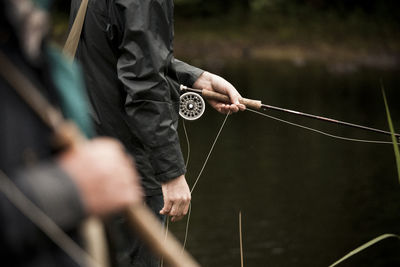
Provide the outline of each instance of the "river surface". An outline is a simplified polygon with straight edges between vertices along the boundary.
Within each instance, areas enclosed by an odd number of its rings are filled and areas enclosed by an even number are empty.
[[[339,140],[277,121],[247,111],[229,116],[201,177],[192,195],[192,207],[186,249],[204,266],[211,267],[240,266],[239,233],[239,211],[242,215],[244,266],[250,267],[267,266],[328,266],[356,247],[382,234],[389,233],[400,233],[400,187],[397,175],[392,145],[358,143]],[[380,85],[381,79],[385,87],[395,127],[400,132],[400,79],[399,70],[380,70],[363,68],[329,67],[316,63],[296,65],[291,62],[264,62],[248,61],[226,63],[204,67],[223,76],[233,83],[245,97],[262,100],[264,103],[387,130],[388,128]],[[186,123],[191,149],[187,177],[189,185],[193,185],[225,116],[218,113],[207,105],[205,114],[198,120]],[[339,266],[400,266],[400,240],[388,239],[355,256]],[[271,111],[267,114],[334,134],[354,138],[391,141],[386,136]],[[168,225],[174,234],[183,242],[186,221]],[[182,146],[185,156],[187,147],[181,122],[180,133]]]

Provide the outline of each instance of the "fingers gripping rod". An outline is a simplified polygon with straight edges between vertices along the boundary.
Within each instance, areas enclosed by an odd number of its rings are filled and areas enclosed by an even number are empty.
[[[201,95],[205,98],[211,100],[215,100],[226,103],[231,103],[230,98],[226,95],[212,91],[208,90],[196,89],[190,88],[183,85],[180,86],[181,91],[186,91],[193,92],[197,93]],[[240,100],[239,98],[239,102],[249,108],[255,109],[257,110],[261,110],[262,106],[262,102],[258,100],[254,100],[245,98],[241,98]]]
[[[361,129],[372,132],[379,133],[387,135],[391,135],[391,132],[365,126],[346,122],[324,117],[306,113],[278,107],[270,105],[262,104],[262,102],[258,100],[254,100],[245,98],[240,98],[239,102],[249,108],[257,110],[272,110],[289,113],[318,120],[324,121],[337,124],[354,128]],[[208,90],[196,89],[191,88],[181,85],[180,87],[181,91],[186,91],[193,92],[197,93],[201,95],[206,99],[215,100],[226,103],[231,103],[230,98],[226,95],[212,91]],[[394,132],[394,135],[400,143],[400,134]]]

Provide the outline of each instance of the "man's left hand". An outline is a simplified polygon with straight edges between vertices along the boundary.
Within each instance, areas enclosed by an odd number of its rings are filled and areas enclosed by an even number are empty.
[[[193,88],[214,91],[226,95],[228,95],[231,101],[231,104],[219,102],[214,100],[208,100],[209,104],[219,112],[224,114],[237,112],[240,110],[242,111],[246,109],[245,105],[239,103],[239,99],[241,99],[241,96],[232,84],[227,81],[223,78],[217,75],[204,71],[200,76],[193,85]]]
[[[167,182],[162,184],[162,189],[164,200],[164,206],[160,212],[160,214],[172,216],[171,220],[172,222],[181,220],[187,213],[188,211],[191,198],[191,194],[187,183],[184,174],[178,177]]]

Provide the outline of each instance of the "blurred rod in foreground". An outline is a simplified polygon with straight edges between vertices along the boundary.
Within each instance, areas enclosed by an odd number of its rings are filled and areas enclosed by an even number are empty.
[[[28,80],[25,77],[4,54],[0,51],[0,74],[15,90],[21,97],[41,119],[46,124],[54,131],[58,142],[62,147],[70,147],[77,146],[86,141],[86,139],[76,126],[71,122],[64,119],[60,112],[56,109],[44,98],[33,84]],[[129,219],[134,231],[139,234],[156,253],[163,257],[166,262],[171,266],[180,267],[198,267],[199,265],[187,252],[183,250],[179,243],[170,234],[165,238],[162,226],[148,208],[142,205],[135,205],[126,210]]]

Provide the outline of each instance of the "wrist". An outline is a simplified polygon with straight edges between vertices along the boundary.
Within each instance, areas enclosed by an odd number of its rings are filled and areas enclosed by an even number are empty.
[[[212,80],[212,76],[213,76],[210,72],[206,71],[204,71],[201,76],[202,76],[204,80],[211,82]]]
[[[212,74],[206,71],[204,71],[199,77],[193,85],[193,88],[202,89],[210,88],[212,84]]]
[[[177,176],[167,181],[165,181],[161,182],[162,185],[173,184],[175,184],[181,182],[183,179],[186,183],[185,175],[183,174],[178,176]]]

